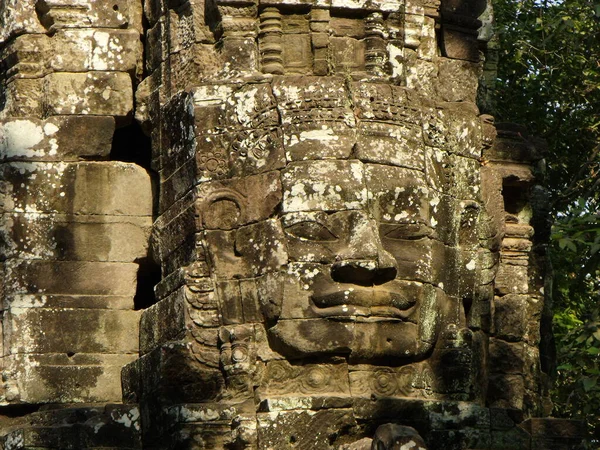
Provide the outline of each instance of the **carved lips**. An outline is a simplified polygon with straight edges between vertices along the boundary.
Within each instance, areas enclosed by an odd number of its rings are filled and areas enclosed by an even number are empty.
[[[345,290],[333,289],[326,290],[311,297],[311,310],[319,316],[335,319],[358,321],[406,321],[416,323],[413,313],[417,307],[417,299],[409,298],[396,290],[390,290],[391,286],[387,287],[379,286],[371,287],[353,286]]]

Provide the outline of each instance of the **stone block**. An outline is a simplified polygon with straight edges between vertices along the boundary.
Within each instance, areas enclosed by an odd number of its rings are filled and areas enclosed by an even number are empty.
[[[53,36],[49,43],[54,51],[48,63],[50,70],[54,72],[71,72],[104,71],[127,72],[135,76],[137,67],[141,62],[142,49],[138,31],[129,29],[70,29],[62,30]]]
[[[285,411],[273,413],[257,414],[258,428],[258,440],[267,447],[284,449],[293,447],[297,445],[302,447],[308,445],[315,450],[331,449],[331,443],[335,441],[340,429],[353,426],[356,422],[350,409],[332,409],[314,412],[302,411]]]
[[[2,246],[0,254],[6,258],[36,259],[40,258],[56,260],[124,262],[129,262],[146,256],[151,225],[151,217],[92,215],[79,215],[71,216],[60,214],[37,214],[33,216],[25,212],[0,215],[3,232]]]
[[[232,231],[210,230],[205,232],[207,250],[213,264],[212,269],[217,278],[224,280],[239,278],[247,278],[259,276],[265,273],[278,271],[282,264],[287,263],[287,254],[281,226],[277,220],[269,220],[246,226]],[[269,239],[269,245],[260,247],[255,242],[262,241],[263,237]],[[261,238],[259,233],[264,233]]]
[[[400,368],[380,367],[363,367],[354,368],[349,372],[350,388],[352,397],[373,398],[383,397],[388,398],[412,397],[416,395],[414,387],[417,377],[420,376],[419,370],[414,366],[408,365]]]
[[[152,71],[158,68],[168,57],[168,44],[169,40],[167,36],[166,19],[157,17],[156,22],[146,31],[146,38],[148,43],[146,55],[146,67],[148,71]],[[152,3],[159,3],[158,1],[154,2]]]
[[[132,81],[129,74],[121,72],[107,72],[95,71],[86,73],[54,73],[44,77],[44,107],[48,115],[107,115],[122,119],[133,114],[133,94]]]
[[[479,71],[478,65],[469,61],[443,58],[439,62],[439,73],[444,75],[436,79],[437,90],[438,94],[444,101],[457,102],[465,101],[473,103],[476,101]]]
[[[75,161],[85,158],[95,157],[99,159],[108,158],[111,149],[113,133],[115,128],[114,118],[106,116],[54,116],[45,120],[33,119],[8,119],[0,121],[0,161]]]
[[[444,131],[444,140],[443,149],[457,155],[477,159],[481,157],[483,147],[481,139],[481,124],[478,116],[479,112],[475,104],[464,103],[460,102],[449,102],[443,104],[438,116],[442,123],[440,125]],[[464,174],[470,174],[473,170],[469,171],[465,171]],[[461,173],[457,170],[451,173]]]
[[[499,408],[518,409],[523,410],[523,400],[525,393],[523,375],[519,374],[497,374],[495,375],[490,375],[488,390],[488,400],[490,407]]]
[[[161,182],[161,187],[159,201],[159,209],[161,213],[165,211],[169,208],[177,201],[183,198],[192,191],[197,179],[198,169],[197,163],[195,158],[189,158],[171,173],[164,171],[160,174]],[[169,167],[163,167],[165,170]]]
[[[282,172],[283,200],[283,212],[289,212],[319,210],[333,210],[356,209],[365,207],[367,199],[367,191],[364,183],[363,164],[357,161],[324,160],[307,163],[300,162],[288,165]],[[338,175],[348,173],[353,174],[349,179]]]
[[[379,423],[394,422],[394,418],[401,417],[405,418],[403,424],[419,429],[426,427],[430,427],[430,414],[433,412],[441,413],[443,411],[442,406],[442,402],[438,402],[431,400],[404,398],[396,398],[377,397],[373,398],[363,398],[355,399],[353,404],[354,414],[357,420],[363,421],[364,420],[375,421]],[[452,405],[461,405],[465,403],[453,402]]]
[[[166,12],[166,2],[163,0],[143,0],[143,7],[144,15],[148,21],[150,26],[153,26]]]
[[[527,134],[525,127],[514,127],[518,129],[502,129],[500,126],[504,126],[504,123],[499,125],[498,136],[494,141],[493,145],[488,151],[490,159],[505,161],[519,161],[523,162],[527,161],[531,162],[541,157],[533,142],[526,138]],[[508,127],[512,124],[506,124]]]
[[[557,450],[567,448],[578,448],[587,436],[584,423],[582,421],[556,418],[529,418],[519,426],[531,434],[532,450]]]
[[[196,191],[199,220],[204,229],[215,229],[230,230],[254,222],[266,220],[273,215],[282,199],[282,190],[279,172],[273,171],[266,173],[242,178],[204,183],[199,186]],[[257,198],[263,199],[259,204],[253,201]]]
[[[528,297],[523,295],[511,294],[494,298],[494,334],[499,338],[509,341],[515,341],[522,340],[526,333],[528,318]]]
[[[344,124],[333,123],[323,124],[316,122],[313,124],[304,124],[301,126],[294,125],[283,127],[282,131],[286,157],[288,161],[297,161],[323,159],[348,159],[352,153],[355,142],[355,131]]]
[[[500,430],[502,431],[492,430],[491,435],[492,439],[491,444],[491,448],[495,450],[531,450],[531,436],[524,430],[518,427],[514,427],[509,430]]]
[[[449,165],[446,169],[449,175],[450,182],[452,187],[448,193],[461,200],[478,202],[481,198],[481,187],[480,169],[481,165],[478,159],[454,155],[450,155],[447,160]]]
[[[182,339],[188,330],[189,322],[189,314],[187,310],[191,306],[186,302],[185,287],[182,287],[168,297],[151,306],[142,313],[140,324],[140,354],[144,355],[158,346],[172,340]]]
[[[140,425],[140,413],[137,406],[108,405],[104,408],[96,408],[88,407],[53,409],[47,411],[33,413],[27,417],[28,421],[12,432],[0,439],[6,447],[14,450],[26,448],[76,448],[97,449],[104,448],[130,450],[141,447],[139,431]]]
[[[437,86],[440,76],[439,64],[418,58],[417,51],[405,47],[403,51],[404,55],[404,61],[403,68],[395,69],[402,73],[397,78],[405,80],[406,85],[409,89],[417,91],[426,98],[438,98]]]
[[[472,30],[457,28],[447,24],[445,24],[442,33],[441,45],[443,54],[450,58],[475,62],[479,62],[479,47],[477,39],[477,33]]]
[[[12,1],[9,7],[5,7],[0,10],[0,22],[4,24],[0,31],[0,42],[6,42],[18,34],[31,33],[43,33],[44,29],[39,22],[36,16],[35,6],[36,0],[23,0],[19,1]]]
[[[135,293],[138,268],[136,263],[69,261],[18,260],[10,260],[6,263],[6,273],[10,280],[5,288],[6,292],[18,294],[27,294],[31,293],[65,295],[113,295],[133,297]]]
[[[268,362],[265,369],[266,382],[261,387],[259,395],[266,398],[280,397],[281,409],[285,408],[286,399],[290,399],[291,396],[306,397],[313,397],[321,395],[325,397],[347,397],[350,393],[350,387],[348,381],[348,366],[344,364],[334,364],[330,365],[319,364],[296,365],[282,360]]]
[[[192,337],[204,346],[212,347],[212,351],[216,350],[217,340],[216,328],[221,324],[220,316],[222,312],[217,311],[217,300],[213,292],[199,293],[193,293],[186,287],[181,287],[170,295],[144,311],[140,324],[140,354],[146,354],[159,346],[171,341],[181,340]]]
[[[273,83],[273,92],[281,118],[281,125],[286,126],[298,126],[300,130],[306,126],[310,129],[316,129],[318,125],[334,122],[342,123],[350,127],[355,126],[356,120],[350,105],[348,92],[346,88],[344,79],[340,77],[294,77],[288,76],[275,79]]]
[[[190,236],[195,234],[198,230],[199,226],[197,218],[197,209],[194,203],[192,202],[194,195],[190,193],[180,200],[176,202],[156,220],[153,230],[153,240],[156,247],[157,254],[161,255],[161,259],[172,253],[176,249],[184,243]]]
[[[501,295],[512,294],[527,294],[529,290],[529,278],[528,273],[529,269],[525,259],[525,264],[521,265],[517,265],[509,264],[503,261],[499,266],[497,274],[495,288],[497,293]]]
[[[0,165],[1,177],[8,185],[4,193],[4,212],[50,213],[103,215],[151,216],[153,203],[150,176],[145,170],[135,164],[118,162],[42,163],[14,162]]]
[[[440,199],[435,193],[429,193],[424,174],[420,171],[379,164],[364,164],[364,182],[367,188],[369,202],[379,215],[378,220],[383,223],[416,223],[434,227],[436,224],[430,222],[430,210],[436,210]],[[359,173],[355,168],[353,173]],[[339,170],[344,170],[341,166]],[[422,232],[426,235],[430,234]]]
[[[138,324],[140,315],[137,311],[94,309],[24,308],[11,307],[4,315],[5,343],[8,352],[23,354],[48,353],[63,353],[67,355],[75,355],[81,353],[137,354],[138,350]]]
[[[242,130],[220,134],[198,136],[196,141],[195,156],[198,169],[197,177],[198,181],[206,181],[245,176],[262,173],[281,168],[285,165],[284,147],[281,130],[277,126],[266,127],[262,126],[259,128]]]
[[[236,74],[244,74],[249,75],[257,72],[259,59],[258,54],[257,42],[255,38],[231,36],[223,40],[223,44],[221,51],[223,60],[228,62],[224,67],[225,76],[227,77]]]
[[[331,37],[329,45],[330,51],[332,55],[331,61],[334,73],[339,75],[346,74],[360,73],[365,71],[365,44],[363,40],[359,40],[351,37]]]
[[[70,357],[64,353],[59,354],[42,354],[12,355],[3,357],[3,366],[4,390],[0,398],[0,404],[27,403],[31,404],[62,403],[80,403],[121,402],[120,372],[122,367],[135,359],[137,355],[131,354],[77,354]]]
[[[3,86],[3,101],[4,105],[0,114],[0,118],[4,119],[15,117],[42,118],[43,114],[44,79],[34,78],[32,79],[16,79]]]
[[[492,370],[494,373],[517,374],[522,374],[526,372],[525,355],[525,349],[526,345],[520,342],[507,342],[500,339],[496,339],[492,338],[490,341],[489,354]]]
[[[60,295],[36,293],[18,294],[13,294],[5,293],[5,303],[11,307],[16,308],[42,308],[65,309],[79,308],[84,309],[132,310],[134,306],[133,297],[130,295],[96,295],[92,294],[84,295]]]
[[[167,345],[158,347],[134,362],[132,367],[128,367],[127,372],[128,376],[138,377],[138,381],[127,385],[131,387],[142,386],[142,392],[137,396],[142,400],[154,402],[158,400],[166,407],[187,402],[194,403],[200,403],[214,401],[221,398],[225,382],[222,372],[218,368],[208,367],[198,360],[188,345],[184,342],[172,342]],[[126,398],[130,397],[132,393],[124,392]]]
[[[49,73],[48,61],[44,58],[39,57],[40,54],[52,54],[51,42],[48,36],[44,34],[25,34],[5,43],[0,51],[0,64],[5,71],[5,83],[7,84],[17,79],[28,78],[40,78]]]
[[[425,170],[424,157],[424,148],[421,130],[419,127],[398,125],[371,123],[359,127],[357,131],[356,156],[360,161],[391,165],[420,170]]]
[[[141,8],[141,6],[135,7],[135,3],[128,0],[84,0],[74,4],[69,2],[59,1],[57,2],[45,1],[39,7],[37,11],[41,22],[49,31],[55,31],[67,28],[85,28],[92,27],[115,28],[122,28],[130,24],[136,24],[136,18],[139,20],[137,8]],[[134,8],[130,11],[130,6]]]
[[[200,256],[196,245],[198,241],[195,236],[191,236],[180,246],[168,255],[163,255],[161,262],[161,268],[163,276],[166,276],[182,267],[186,267],[195,263],[201,263],[206,264],[204,254],[204,250]]]
[[[283,62],[286,72],[292,74],[308,74],[312,72],[313,60],[311,37],[310,33],[298,33],[299,29],[294,33],[284,33],[282,37],[282,54]],[[308,21],[303,25],[307,28],[302,31],[308,31]]]
[[[98,29],[85,28],[61,30],[51,36],[40,34],[33,34],[19,36],[5,47],[0,54],[3,64],[9,67],[7,71],[11,80],[18,78],[41,78],[53,72],[121,71],[135,75],[142,53],[139,32],[135,30]],[[48,55],[44,58],[35,57],[41,54]]]

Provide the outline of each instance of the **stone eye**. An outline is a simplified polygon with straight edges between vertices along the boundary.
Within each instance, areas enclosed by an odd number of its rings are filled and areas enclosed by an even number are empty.
[[[397,240],[417,240],[431,235],[431,230],[423,224],[382,224],[380,230],[380,234],[386,238]]]
[[[311,221],[303,221],[289,226],[285,229],[287,233],[293,236],[304,240],[321,241],[334,241],[338,239],[327,227],[317,222]]]

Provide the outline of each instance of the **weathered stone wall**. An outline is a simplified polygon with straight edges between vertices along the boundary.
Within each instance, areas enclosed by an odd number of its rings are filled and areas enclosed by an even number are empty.
[[[531,418],[549,415],[548,382],[540,353],[544,307],[544,210],[539,182],[540,146],[512,125],[495,126],[491,116],[481,114],[476,103],[489,25],[482,31],[479,16],[490,17],[489,5],[481,1],[219,0],[0,0],[0,150],[3,272],[0,413],[4,449],[43,448],[254,449],[289,448],[334,449],[403,448],[403,444],[438,449],[521,449],[566,448],[577,441],[577,423]],[[152,254],[163,276],[150,296],[141,267]],[[154,191],[148,170],[129,162],[145,150],[160,183]],[[151,140],[151,150],[129,125],[134,117]],[[130,129],[129,141],[117,136]]]
[[[109,160],[116,126],[123,126],[132,120],[134,91],[142,71],[142,7],[137,1],[0,1],[0,158],[2,291],[0,368],[2,375],[0,402],[6,414],[47,404],[102,403],[121,401],[120,368],[137,357],[139,312],[133,310],[139,259],[146,256],[152,219],[152,192],[148,173],[137,165]],[[53,419],[47,414],[33,419],[41,428],[23,434],[8,435],[5,449],[55,446],[57,433],[43,430],[70,420],[66,413]],[[114,419],[140,414],[128,407],[111,409]],[[9,431],[9,422],[3,422],[3,434]],[[86,412],[88,419],[103,410]],[[74,440],[71,448],[82,448]]]

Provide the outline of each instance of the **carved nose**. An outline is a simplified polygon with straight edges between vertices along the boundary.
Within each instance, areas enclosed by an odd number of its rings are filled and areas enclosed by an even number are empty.
[[[397,269],[395,263],[391,264],[387,264],[372,260],[346,260],[336,262],[332,265],[331,274],[333,280],[342,283],[350,283],[365,286],[370,286],[382,284],[395,279],[397,274]]]
[[[342,283],[351,283],[366,286],[371,286],[385,283],[394,279],[397,274],[397,266],[395,258],[383,248],[381,240],[379,236],[377,224],[372,220],[359,220],[354,224],[347,248],[339,254],[340,260],[332,264],[331,275],[333,280]]]

